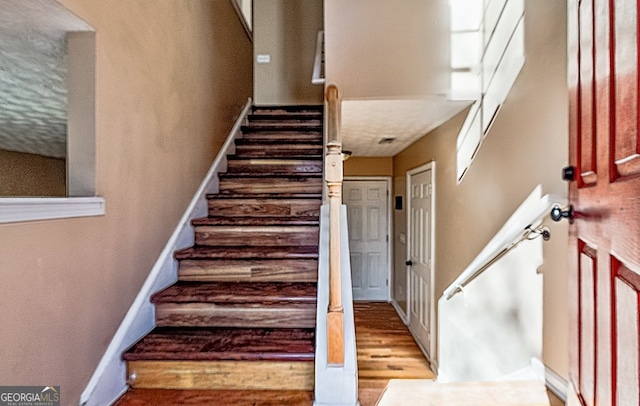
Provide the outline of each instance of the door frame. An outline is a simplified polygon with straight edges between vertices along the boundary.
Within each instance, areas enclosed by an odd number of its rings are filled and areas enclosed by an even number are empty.
[[[386,243],[387,249],[387,256],[386,279],[387,279],[386,300],[388,303],[391,299],[391,287],[392,283],[391,279],[392,261],[393,255],[391,242],[392,224],[392,201],[391,197],[392,177],[386,176],[345,176],[343,181],[355,181],[360,182],[385,181],[387,185],[387,239]]]
[[[411,184],[411,176],[423,172],[430,170],[432,190],[431,199],[431,219],[429,232],[431,235],[430,241],[431,261],[429,272],[430,295],[429,312],[430,321],[429,326],[429,332],[430,342],[422,344],[416,338],[416,342],[429,361],[433,363],[436,352],[437,324],[435,306],[435,226],[436,217],[435,215],[436,205],[436,179],[435,175],[436,165],[436,161],[431,161],[406,172],[406,187],[405,191],[406,199],[406,247],[405,258],[410,258],[411,236],[411,200],[410,196]],[[411,314],[411,299],[410,270],[408,265],[406,265],[407,309],[405,324],[409,327]],[[424,347],[428,345],[428,349]]]

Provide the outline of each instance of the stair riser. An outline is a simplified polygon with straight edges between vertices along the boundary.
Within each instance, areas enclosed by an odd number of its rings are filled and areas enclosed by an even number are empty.
[[[160,327],[232,327],[255,328],[315,328],[316,305],[313,301],[309,303],[299,303],[294,306],[284,304],[280,306],[254,306],[244,305],[232,306],[203,303],[166,303],[156,304],[156,325]]]
[[[299,142],[304,145],[318,145],[322,143],[322,136],[321,132],[303,133],[288,133],[278,132],[264,131],[262,132],[258,132],[246,134],[243,137],[241,143],[270,143],[287,144]]]
[[[244,226],[240,227],[234,226],[199,226],[195,228],[195,241],[197,245],[208,246],[283,246],[318,245],[318,227],[314,226],[280,226],[264,227]]]
[[[251,179],[249,180],[241,178],[222,178],[219,183],[221,194],[269,194],[286,196],[288,194],[317,194],[322,192],[322,180],[318,178],[288,179],[275,179],[271,178],[263,179]]]
[[[135,379],[130,382],[132,388],[161,389],[195,389],[264,390],[314,390],[314,362],[265,362],[243,361],[129,361],[127,365],[127,376],[135,375]]]
[[[320,116],[310,116],[312,115],[302,116],[302,115],[285,119],[280,116],[276,116],[270,117],[266,115],[259,115],[249,117],[249,127],[266,127],[270,126],[283,127],[290,127],[295,126],[303,128],[310,127],[321,127],[323,123]]]
[[[254,143],[252,144],[244,144],[236,146],[236,156],[244,158],[249,158],[298,157],[304,156],[313,157],[322,157],[322,147],[309,144],[301,144],[295,147],[292,146],[286,143],[277,144],[265,143]]]
[[[322,173],[322,169],[323,165],[322,161],[281,160],[254,159],[256,160],[230,160],[228,163],[228,173],[274,173],[278,174],[297,173]]]
[[[212,282],[219,281],[242,281],[265,282],[317,282],[317,260],[311,260],[196,260],[181,260],[179,264],[179,280],[186,281]]]
[[[253,217],[270,216],[292,216],[319,217],[319,214],[321,202],[319,200],[305,199],[231,199],[227,200],[217,199],[213,199],[209,201],[209,216],[249,216]]]

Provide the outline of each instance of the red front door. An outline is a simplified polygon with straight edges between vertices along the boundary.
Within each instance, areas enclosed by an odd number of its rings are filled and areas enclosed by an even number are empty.
[[[584,405],[640,406],[640,150],[638,93],[640,84],[638,66],[638,12],[639,0],[569,0],[569,70],[570,108],[570,164],[576,168],[575,179],[570,186],[570,201],[575,208],[576,218],[570,229],[572,272],[571,297],[573,321],[570,380]]]

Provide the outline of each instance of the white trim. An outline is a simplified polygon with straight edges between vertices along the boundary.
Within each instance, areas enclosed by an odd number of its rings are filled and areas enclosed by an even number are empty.
[[[392,306],[393,306],[397,313],[400,318],[405,325],[408,326],[409,321],[407,315],[403,312],[401,307],[397,301],[393,297],[390,302]]]
[[[105,215],[106,211],[106,203],[104,197],[79,197],[57,198],[0,198],[0,224],[42,220],[84,217]]]
[[[155,292],[177,281],[177,263],[173,256],[175,250],[192,246],[194,235],[190,220],[196,218],[206,216],[207,210],[206,194],[218,192],[218,182],[217,173],[226,170],[226,155],[234,152],[234,141],[241,133],[240,128],[251,107],[251,99],[249,99],[228,137],[218,154],[156,262],[114,336],[90,380],[80,397],[80,406],[93,405],[100,406],[110,404],[117,400],[127,388],[126,377],[126,366],[121,357],[125,350],[155,327],[155,308],[150,302],[150,296]]]
[[[249,40],[253,43],[252,29],[243,12],[241,3],[240,5],[238,0],[230,0],[242,25]],[[253,14],[253,9],[252,12]]]
[[[436,175],[435,177],[436,164],[435,160],[425,164],[406,172],[406,188],[405,192],[406,208],[407,243],[406,248],[406,258],[410,258],[411,236],[411,199],[409,198],[410,188],[411,176],[422,172],[431,171],[431,183],[432,187],[431,204],[431,239],[430,288],[430,298],[429,309],[430,315],[429,332],[430,342],[428,343],[429,349],[429,353],[424,353],[430,362],[435,363],[436,353],[437,321],[435,307],[435,257],[436,213]],[[407,267],[407,325],[410,326],[411,309],[411,302],[410,271]],[[422,350],[426,350],[423,346],[419,345]]]
[[[385,299],[388,303],[391,299],[392,275],[392,270],[393,250],[391,242],[392,240],[392,197],[391,199],[392,191],[392,177],[386,176],[349,176],[344,177],[343,181],[365,182],[372,181],[370,182],[378,181],[376,182],[386,181],[387,185],[387,237],[387,264],[386,277],[388,282],[387,287],[387,291]]]
[[[325,84],[325,79],[322,75],[322,59],[324,44],[324,31],[318,31],[316,42],[315,54],[312,75],[312,84],[316,85]]]
[[[560,375],[545,365],[545,380],[547,388],[565,403],[567,402],[567,393],[569,385],[568,381]]]

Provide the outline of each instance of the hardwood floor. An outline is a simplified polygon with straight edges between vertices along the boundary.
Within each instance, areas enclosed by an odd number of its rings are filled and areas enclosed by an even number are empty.
[[[387,303],[356,302],[354,306],[359,382],[359,398],[362,406],[374,406],[379,398],[390,379],[434,379],[435,377],[427,361],[393,307]]]

